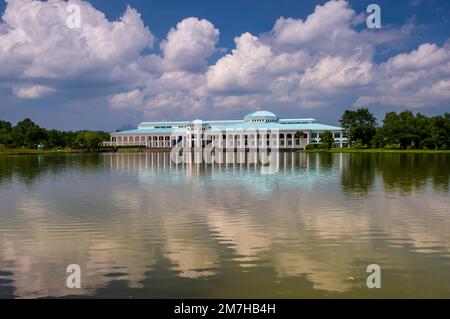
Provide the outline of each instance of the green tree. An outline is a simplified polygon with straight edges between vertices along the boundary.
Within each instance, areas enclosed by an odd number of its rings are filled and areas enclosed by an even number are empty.
[[[97,151],[100,147],[102,142],[108,140],[109,138],[109,134],[104,132],[96,131],[80,131],[75,139],[74,144],[89,151]]]
[[[429,128],[430,135],[429,140],[432,147],[429,148],[442,149],[450,149],[450,116],[449,112],[439,116],[435,116],[431,118]]]
[[[373,137],[376,133],[377,122],[375,117],[369,110],[368,108],[360,108],[353,111],[351,110],[346,110],[340,119],[341,126],[346,130],[350,131],[350,141],[355,141],[360,140],[365,145],[370,145]]]
[[[0,145],[2,145],[5,147],[7,147],[11,145],[12,141],[11,133],[12,129],[12,124],[9,122],[0,120]]]
[[[399,145],[403,149],[408,149],[425,147],[430,148],[434,142],[430,139],[430,135],[432,122],[428,117],[420,113],[414,115],[411,111],[407,110],[401,112],[398,114],[394,112],[388,112],[383,120],[383,124],[380,130],[381,140],[385,146]]]
[[[16,147],[22,147],[35,148],[38,144],[43,143],[47,140],[47,131],[41,128],[29,119],[25,119],[12,128],[11,132],[12,140],[12,145]]]
[[[296,138],[301,138],[306,137],[306,134],[302,131],[296,131],[296,132],[294,136]]]
[[[333,134],[332,132],[327,130],[320,134],[321,144],[322,145],[326,145],[326,148],[329,149],[333,147],[334,145],[334,141]]]
[[[383,137],[380,126],[379,128],[378,126],[376,129],[376,132],[371,141],[371,147],[374,148],[382,148],[384,145]]]
[[[49,130],[48,133],[47,146],[51,148],[59,147],[60,148],[64,148],[66,145],[65,136],[65,132],[56,130]]]

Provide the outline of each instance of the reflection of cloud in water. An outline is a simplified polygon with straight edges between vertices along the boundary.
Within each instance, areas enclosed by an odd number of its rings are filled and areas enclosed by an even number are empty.
[[[257,220],[249,215],[231,215],[224,211],[219,211],[217,208],[213,211],[206,210],[207,219],[210,229],[218,233],[215,237],[220,242],[224,242],[231,245],[236,254],[241,261],[251,261],[257,259],[258,254],[270,248],[271,243],[271,239],[265,231],[263,226],[258,224]],[[247,266],[244,262],[241,266]]]
[[[257,266],[249,262],[269,257],[280,277],[305,276],[312,281],[317,289],[339,292],[349,291],[354,285],[348,278],[353,275],[345,272],[352,272],[352,265],[360,258],[371,260],[373,251],[373,244],[370,239],[373,231],[384,233],[383,238],[409,238],[408,243],[413,242],[419,250],[427,242],[439,243],[449,248],[450,243],[442,237],[444,232],[434,232],[423,227],[425,215],[418,212],[418,220],[407,216],[413,207],[423,207],[419,210],[448,211],[448,205],[439,196],[430,201],[433,196],[421,198],[420,202],[409,201],[411,208],[399,207],[381,207],[388,205],[385,198],[367,197],[353,198],[350,206],[348,194],[340,193],[339,176],[335,174],[335,168],[314,166],[314,161],[301,169],[294,170],[289,166],[282,166],[279,172],[273,175],[263,175],[255,168],[248,169],[246,165],[230,167],[217,165],[210,167],[198,165],[179,166],[174,175],[167,175],[167,166],[162,168],[157,165],[149,169],[141,166],[139,173],[140,182],[145,184],[164,183],[181,183],[186,186],[203,191],[203,195],[212,201],[195,198],[195,210],[207,220],[209,229],[215,233],[214,239],[221,243],[229,243],[236,255],[236,260],[242,261],[241,267]],[[272,213],[274,218],[285,218],[273,223],[261,219],[256,210],[248,210],[247,202],[253,203],[260,198],[270,200],[271,207],[276,209],[280,216]],[[302,224],[302,229],[296,229],[293,223],[288,223],[290,206],[293,196],[298,198],[297,206],[300,210],[295,220]],[[166,239],[168,243],[176,242],[179,246],[172,246],[172,251],[179,250],[178,256],[182,256],[183,246],[182,232],[165,232],[170,236]],[[201,268],[202,259],[194,254],[182,257],[190,262],[185,262],[184,271]],[[290,236],[285,248],[273,244],[286,234]],[[387,216],[387,212],[403,211],[401,220]],[[337,172],[342,171],[342,163],[337,160]],[[297,249],[309,245],[317,249]],[[399,225],[405,230],[404,234],[398,231]],[[185,238],[186,243],[192,241],[189,236]],[[180,258],[173,262],[181,264]],[[326,196],[328,192],[333,192],[332,196]],[[240,214],[233,209],[241,209]],[[169,238],[176,234],[176,239]],[[160,203],[156,206],[165,206]]]
[[[370,227],[368,216],[365,214],[357,214],[349,212],[345,212],[343,207],[335,207],[334,209],[328,210],[314,211],[314,214],[303,212],[300,217],[304,225],[305,229],[314,233],[315,236],[322,239],[341,239],[347,236],[353,237],[356,235],[364,235],[368,234]]]
[[[336,254],[322,255],[324,257],[317,260],[312,256],[305,254],[279,251],[274,253],[275,269],[277,273],[280,277],[287,277],[304,276],[313,283],[314,288],[334,292],[344,292],[349,290],[353,287],[353,283],[349,279],[348,272],[350,268],[353,257],[348,255],[344,258],[336,258],[341,256]]]
[[[173,263],[173,269],[177,271],[180,277],[196,278],[201,277],[214,275],[216,273],[215,269],[219,262],[218,252],[213,246],[211,241],[207,240],[206,236],[201,234],[202,230],[198,225],[192,225],[192,220],[198,220],[198,217],[186,212],[181,212],[173,216],[168,213],[162,215],[163,221],[163,226],[162,231],[165,239],[164,244],[167,258]]]
[[[115,279],[127,280],[130,287],[139,287],[145,272],[154,261],[154,254],[135,242],[130,246],[127,238],[120,235],[111,236],[113,227],[107,220],[102,226],[98,224],[87,224],[83,221],[58,215],[51,203],[33,197],[25,196],[17,201],[17,214],[20,219],[20,223],[16,222],[10,225],[14,228],[17,223],[17,229],[9,229],[7,233],[1,231],[0,250],[1,271],[11,271],[15,289],[14,294],[19,297],[33,297],[75,295],[87,294]],[[67,289],[66,284],[67,275],[66,268],[70,264],[79,264],[81,268],[82,289]]]
[[[434,252],[449,255],[450,239],[449,196],[428,186],[410,193],[385,192],[383,179],[377,174],[364,193],[343,191],[339,172],[348,168],[339,161],[321,162],[317,156],[305,156],[294,165],[282,165],[278,174],[265,175],[244,166],[185,166],[174,168],[168,161],[162,166],[151,163],[149,154],[106,155],[103,160],[111,163],[112,179],[107,173],[93,179],[71,178],[75,186],[60,191],[68,195],[62,198],[46,193],[47,188],[36,183],[34,189],[15,191],[13,199],[5,202],[6,210],[15,214],[3,214],[0,226],[0,271],[11,271],[15,294],[22,297],[92,293],[115,280],[127,280],[129,287],[140,287],[147,274],[160,261],[154,251],[160,251],[178,277],[195,278],[217,276],[235,266],[250,271],[257,267],[271,267],[278,278],[305,277],[318,290],[341,293],[350,291],[360,284],[350,280],[369,261],[380,262],[382,267],[407,272],[411,264],[422,260],[420,254]],[[82,290],[65,289],[65,266],[76,262],[82,267]],[[345,184],[355,185],[350,177]],[[88,191],[83,183],[89,183]]]
[[[392,198],[379,202],[378,210],[384,212],[383,214],[377,214],[377,225],[385,231],[391,239],[393,245],[413,244],[416,252],[429,253],[444,250],[450,254],[450,196],[445,199],[440,196],[436,196],[430,189],[415,194],[400,198]]]
[[[173,269],[178,272],[179,277],[197,278],[207,276],[215,275],[218,262],[218,255],[214,248],[199,242],[191,242],[187,245],[183,240],[182,236],[176,235],[167,230],[166,236],[167,235],[165,246],[167,251],[165,256],[174,264]]]

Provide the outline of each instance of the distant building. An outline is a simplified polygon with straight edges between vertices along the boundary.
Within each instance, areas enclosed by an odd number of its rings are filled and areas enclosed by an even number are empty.
[[[104,144],[108,146],[144,146],[148,148],[197,147],[213,146],[227,149],[234,148],[276,147],[282,149],[297,149],[304,148],[309,144],[320,144],[320,134],[325,131],[332,131],[337,148],[347,146],[348,140],[345,131],[340,127],[322,124],[311,118],[287,119],[280,119],[273,113],[266,111],[256,111],[245,116],[243,120],[207,120],[155,122],[143,122],[139,124],[138,129],[111,133],[110,141]]]

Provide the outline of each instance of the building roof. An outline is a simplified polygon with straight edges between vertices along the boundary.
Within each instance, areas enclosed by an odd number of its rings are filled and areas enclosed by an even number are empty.
[[[223,127],[212,126],[211,129],[212,131],[231,130],[249,130],[253,129],[258,130],[266,129],[271,130],[281,130],[279,131],[287,130],[291,131],[296,130],[300,131],[305,130],[305,131],[314,130],[320,131],[331,130],[342,130],[342,128],[318,123],[303,123],[287,124],[279,123],[249,122],[240,123]]]
[[[139,128],[139,129],[124,131],[118,132],[114,132],[111,134],[170,134],[175,133],[184,134],[186,129],[182,128]]]
[[[267,111],[256,111],[246,115],[244,118],[245,120],[256,119],[278,119],[278,118],[274,113]]]
[[[127,134],[185,134],[187,130],[183,127],[195,124],[208,124],[210,127],[210,131],[237,130],[245,130],[256,129],[254,130],[270,129],[283,131],[287,130],[292,131],[306,131],[313,130],[317,131],[334,130],[342,130],[341,127],[334,126],[318,123],[315,119],[311,118],[283,119],[279,119],[274,113],[267,111],[256,111],[246,115],[243,120],[207,120],[203,121],[199,119],[191,121],[178,121],[156,122],[144,122],[140,123],[138,129],[120,132],[116,133]],[[251,121],[263,119],[271,120],[266,122]]]

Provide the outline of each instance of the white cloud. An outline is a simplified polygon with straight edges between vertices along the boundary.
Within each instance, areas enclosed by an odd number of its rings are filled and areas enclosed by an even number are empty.
[[[323,108],[354,104],[422,107],[449,103],[448,89],[450,78],[450,46],[425,43],[413,50],[397,54],[381,64],[374,57],[381,44],[400,45],[414,26],[409,22],[397,29],[386,27],[375,32],[359,27],[364,21],[365,14],[354,11],[346,1],[330,1],[316,7],[313,12],[304,18],[278,18],[269,32],[256,35],[245,32],[235,38],[235,47],[214,62],[211,57],[221,52],[217,48],[220,32],[210,21],[193,17],[181,20],[159,44],[162,53],[145,51],[154,47],[155,39],[137,11],[129,7],[117,21],[109,21],[104,14],[85,1],[77,0],[64,1],[8,0],[0,30],[0,84],[21,98],[40,98],[52,93],[78,90],[81,97],[84,88],[91,88],[118,113],[132,111],[150,117],[179,117],[202,116],[210,109],[225,116],[226,112],[242,113],[250,109],[266,107],[275,111],[279,108]],[[82,21],[80,30],[66,27],[66,8],[70,2],[81,6]],[[388,57],[390,52],[382,51]]]
[[[55,89],[46,86],[36,85],[28,85],[24,86],[15,86],[13,87],[13,91],[16,96],[20,98],[27,99],[34,99],[42,97],[50,93],[55,91]]]
[[[399,54],[392,58],[386,63],[385,67],[390,68],[394,70],[418,70],[431,67],[449,60],[450,56],[450,52],[448,50],[439,47],[435,44],[426,43],[419,46],[418,49],[411,51],[413,52]]]
[[[109,22],[103,14],[86,1],[74,0],[67,2],[55,0],[45,2],[30,0],[8,0],[1,27],[0,40],[0,64],[8,66],[0,69],[0,78],[6,78],[10,81],[19,81],[23,79],[39,81],[45,79],[58,80],[66,80],[81,79],[88,82],[93,78],[108,82],[108,77],[114,67],[126,65],[137,58],[142,50],[153,45],[154,37],[142,21],[139,14],[136,10],[129,7],[118,21]],[[68,4],[78,4],[81,9],[81,29],[71,29],[65,24],[69,14],[66,10]]]
[[[345,37],[352,36],[357,33],[350,28],[351,20],[356,16],[355,12],[351,9],[346,1],[330,1],[322,5],[316,6],[315,10],[306,20],[280,17],[276,22],[273,31],[277,43],[284,45],[292,45],[296,46],[310,44],[318,44],[322,42],[324,44],[331,41],[330,45],[334,45],[336,41]]]
[[[444,105],[450,102],[449,86],[450,80],[450,51],[448,45],[440,47],[435,44],[425,43],[410,52],[400,53],[379,66],[376,73],[376,85],[372,88],[371,92],[358,98],[355,103],[357,105],[369,104],[370,105],[386,105],[411,108]]]
[[[354,25],[362,22],[361,17],[349,6],[348,2],[340,0],[341,1],[329,1],[322,5],[317,5],[313,13],[308,16],[305,20],[299,19],[280,17],[276,22],[270,34],[270,42],[272,40],[279,49],[300,49],[305,50],[317,55],[355,54],[356,53],[369,55],[373,50],[373,43],[368,37],[364,37],[362,32],[359,32],[354,29]]]
[[[119,93],[112,96],[109,99],[111,106],[115,108],[126,108],[139,106],[143,104],[144,100],[144,96],[140,90],[136,89],[128,92]]]
[[[220,31],[216,29],[212,23],[207,20],[190,17],[179,22],[176,27],[171,29],[167,35],[167,39],[161,43],[161,48],[163,52],[165,62],[174,69],[192,71],[200,71],[207,67],[207,59],[214,53],[216,44],[218,42]]]
[[[365,86],[371,82],[373,69],[372,63],[368,61],[360,61],[351,58],[347,59],[339,57],[325,57],[318,62],[315,66],[307,69],[300,82],[301,87],[305,89],[320,90],[326,90],[333,91],[337,89],[352,87]]]
[[[211,66],[207,73],[207,77],[208,87],[211,91],[223,93],[231,92],[238,93],[245,93],[259,91],[264,89],[267,83],[263,73],[264,73],[273,56],[270,46],[264,44],[256,37],[249,33],[245,33],[235,39],[236,47],[232,52],[219,60],[215,65]]]

